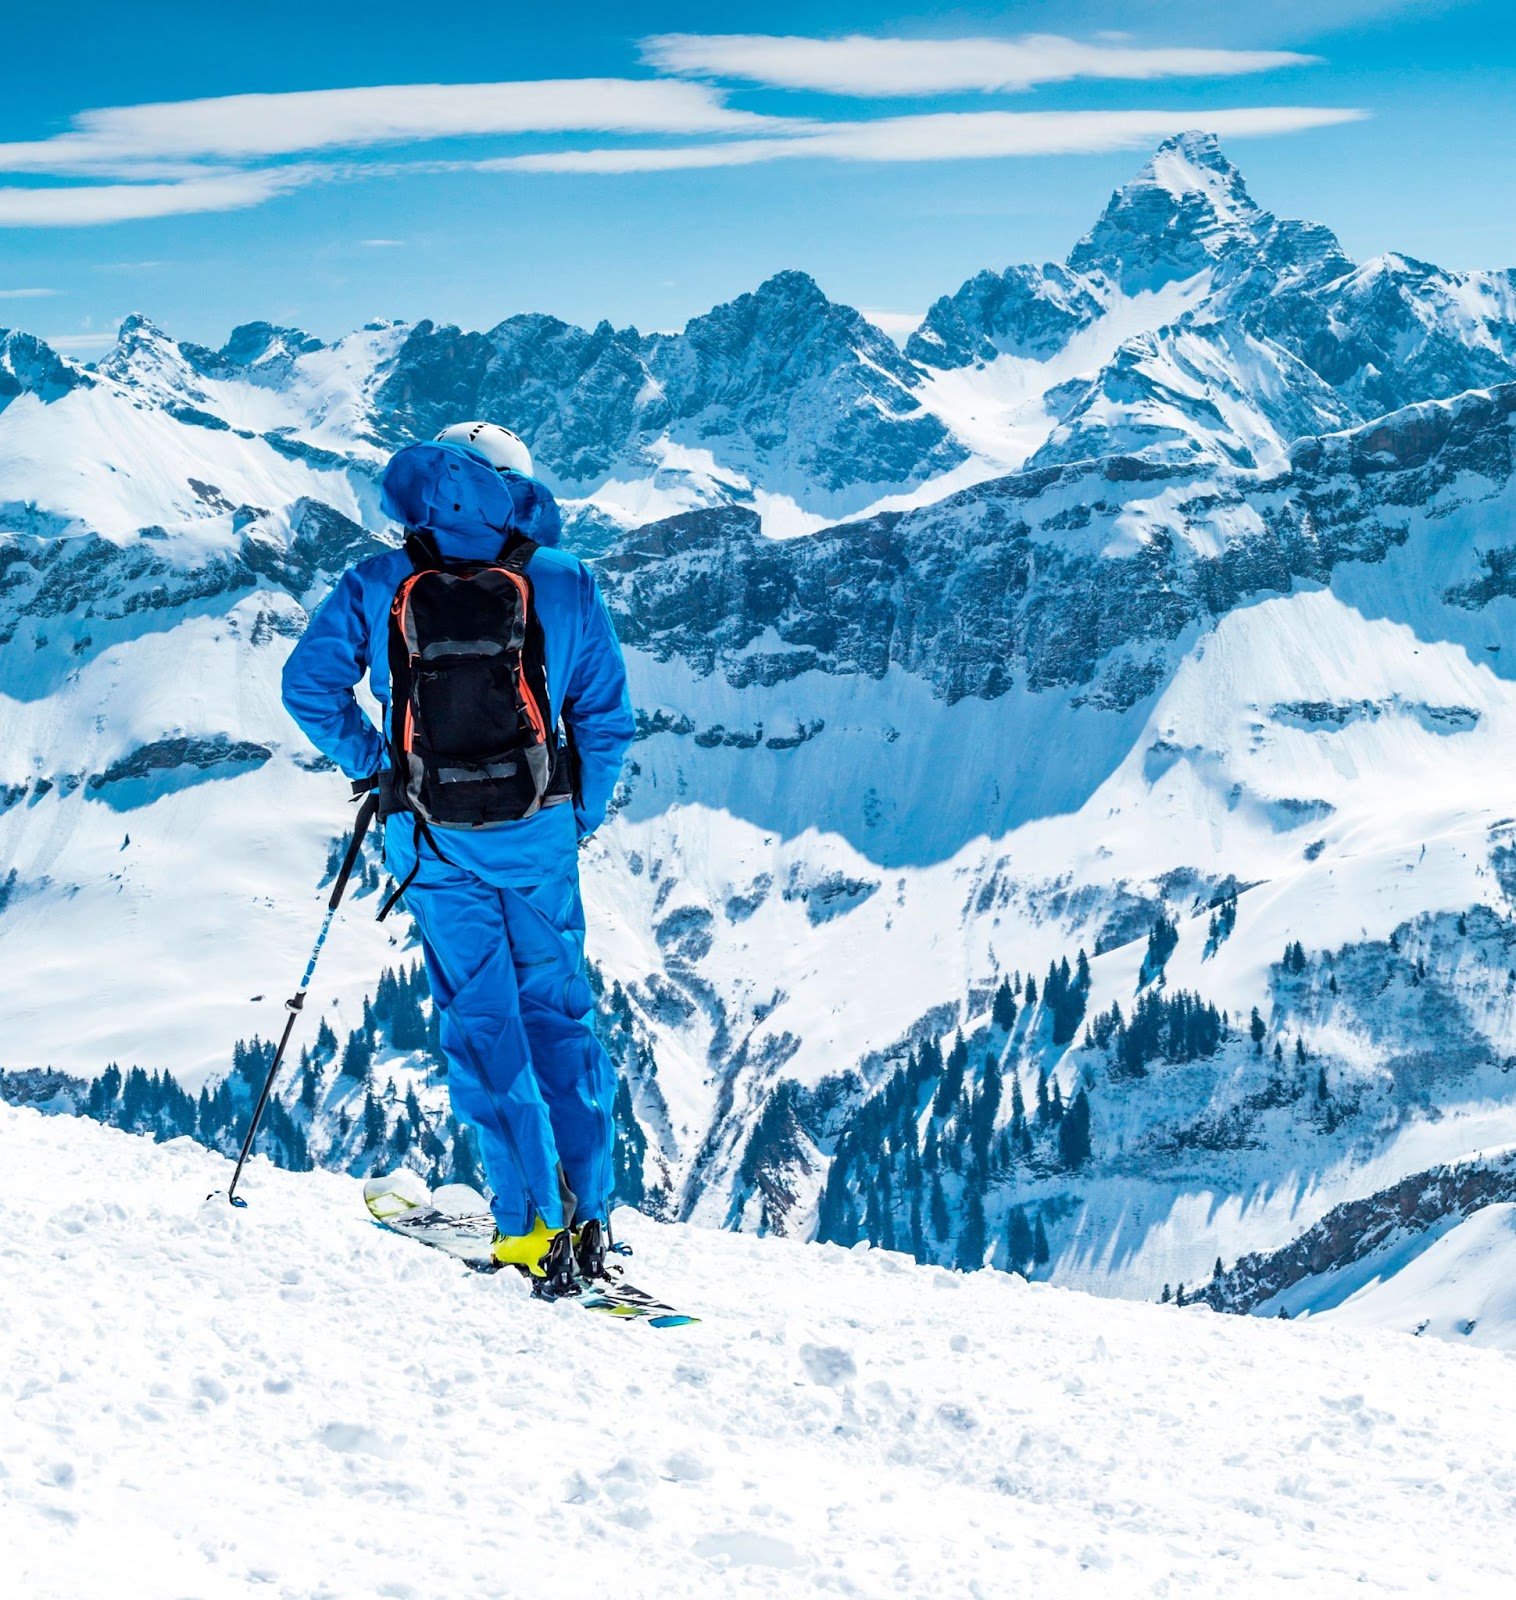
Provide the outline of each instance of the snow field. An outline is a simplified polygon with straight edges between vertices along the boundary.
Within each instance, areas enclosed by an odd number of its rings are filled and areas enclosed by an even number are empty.
[[[1509,1356],[1440,1343],[1103,1301],[990,1273],[960,1277],[896,1257],[619,1219],[638,1249],[635,1277],[706,1318],[698,1328],[661,1332],[531,1303],[517,1282],[479,1276],[368,1224],[355,1181],[250,1168],[245,1213],[202,1199],[230,1167],[187,1141],[162,1147],[84,1122],[0,1105],[0,1339],[0,1571],[26,1600],[261,1594],[293,1597],[781,1594],[1138,1596],[1503,1594],[1516,1568],[1516,1466],[1508,1449],[1516,1407]]]

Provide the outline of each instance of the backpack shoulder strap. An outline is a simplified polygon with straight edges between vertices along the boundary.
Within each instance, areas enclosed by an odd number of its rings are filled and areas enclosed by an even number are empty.
[[[499,565],[509,571],[519,574],[523,573],[526,567],[540,546],[536,541],[518,533],[512,533],[507,539],[497,560]]]
[[[440,569],[444,563],[435,538],[429,531],[411,528],[407,532],[403,547],[416,572]]]

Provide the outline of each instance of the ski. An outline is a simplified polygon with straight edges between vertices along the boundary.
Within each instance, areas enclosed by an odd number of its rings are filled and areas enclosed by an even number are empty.
[[[363,1198],[375,1225],[456,1258],[473,1270],[486,1273],[503,1270],[491,1253],[496,1228],[484,1195],[465,1185],[446,1185],[432,1193],[416,1174],[404,1170],[365,1181]],[[624,1269],[618,1263],[608,1265],[609,1280],[586,1284],[582,1295],[566,1299],[585,1310],[630,1321],[644,1321],[657,1329],[693,1325],[700,1321],[626,1281]]]

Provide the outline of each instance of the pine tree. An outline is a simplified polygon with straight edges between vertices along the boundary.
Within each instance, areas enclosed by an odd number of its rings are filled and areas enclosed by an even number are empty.
[[[962,1094],[968,1054],[967,1046],[960,1032],[947,1059],[933,1102],[933,1116],[940,1119],[945,1117],[952,1111]]]
[[[1001,1072],[996,1057],[992,1054],[987,1057],[981,1078],[979,1092],[974,1101],[971,1137],[975,1163],[981,1174],[988,1166],[989,1150],[999,1112],[1002,1090]]]
[[[933,1173],[929,1204],[929,1218],[933,1234],[940,1243],[946,1241],[950,1233],[951,1225],[940,1174]]]
[[[1319,1070],[1316,1088],[1316,1097],[1318,1101],[1326,1101],[1329,1097],[1329,1088],[1326,1068],[1324,1063]]]
[[[896,1247],[894,1220],[894,1197],[890,1166],[886,1161],[879,1169],[877,1188],[878,1198],[878,1229],[874,1240],[880,1248],[893,1251]]]
[[[1029,974],[1025,981],[1024,1006],[1029,1012],[1037,1003],[1037,992],[1034,978]]]
[[[1064,1166],[1070,1170],[1078,1170],[1091,1154],[1090,1107],[1087,1091],[1081,1087],[1075,1095],[1059,1127],[1058,1136],[1060,1153]]]
[[[314,1057],[320,1064],[333,1060],[336,1056],[338,1048],[338,1040],[327,1019],[323,1017],[320,1022],[315,1040]]]
[[[1048,1075],[1045,1067],[1039,1067],[1036,1085],[1036,1119],[1039,1125],[1045,1123],[1049,1115]]]
[[[1177,924],[1160,911],[1151,930],[1139,977],[1139,985],[1144,986],[1154,981],[1164,972],[1167,963],[1177,945],[1179,936]]]
[[[373,1001],[373,1015],[387,1026],[392,1019],[399,988],[394,971],[387,967],[382,970]]]
[[[1258,1009],[1255,1005],[1252,1009],[1249,1026],[1249,1034],[1255,1046],[1255,1054],[1261,1055],[1263,1042],[1267,1031],[1266,1025],[1261,1017]]]
[[[385,1141],[386,1133],[386,1121],[382,1105],[371,1088],[366,1094],[363,1115],[363,1127],[362,1146],[365,1151],[373,1151],[379,1149]]]
[[[913,1142],[907,1144],[903,1172],[903,1183],[907,1200],[911,1253],[917,1261],[927,1260],[924,1223],[922,1208],[923,1174],[919,1158]]]
[[[1016,1207],[1009,1213],[1007,1229],[1007,1255],[1010,1270],[1025,1274],[1034,1259],[1036,1251],[1035,1237],[1022,1207]]]
[[[1165,1282],[1160,1299],[1160,1304],[1169,1304],[1173,1299],[1171,1286]]]
[[[1010,983],[1003,978],[995,993],[992,1011],[992,1022],[996,1029],[1008,1034],[1014,1027],[1017,1015],[1017,1007]]]
[[[370,1034],[360,1027],[350,1034],[343,1052],[340,1070],[342,1076],[349,1079],[364,1080],[372,1069],[373,1051]]]
[[[1295,1047],[1295,1057],[1297,1064],[1303,1065],[1306,1060],[1307,1055],[1302,1036],[1297,1036]]]
[[[986,1227],[982,1194],[976,1186],[970,1185],[964,1196],[964,1218],[957,1245],[956,1264],[961,1271],[975,1271],[983,1268],[986,1248]]]
[[[390,1037],[396,1049],[406,1051],[424,1050],[427,1046],[427,1022],[421,1006],[421,999],[415,987],[408,984],[400,987],[397,983],[390,1028]]]
[[[1042,1214],[1039,1209],[1035,1222],[1033,1256],[1034,1265],[1045,1266],[1050,1260],[1050,1249]]]

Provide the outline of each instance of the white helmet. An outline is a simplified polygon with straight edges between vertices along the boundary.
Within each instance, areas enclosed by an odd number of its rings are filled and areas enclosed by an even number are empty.
[[[516,433],[500,425],[486,421],[472,421],[453,424],[445,428],[435,436],[436,441],[467,445],[483,456],[498,471],[508,470],[526,476],[533,476],[533,465],[529,449]]]

